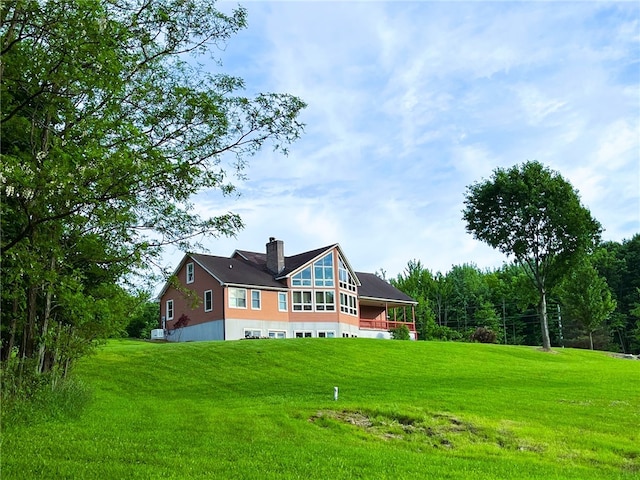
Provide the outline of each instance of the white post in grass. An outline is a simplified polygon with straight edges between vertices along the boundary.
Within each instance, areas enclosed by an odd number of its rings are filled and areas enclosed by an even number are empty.
[[[338,399],[338,391],[339,391],[337,386],[335,386],[334,389],[334,400],[337,401]]]

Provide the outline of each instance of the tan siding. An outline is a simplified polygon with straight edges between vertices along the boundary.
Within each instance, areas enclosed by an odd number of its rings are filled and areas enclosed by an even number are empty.
[[[229,286],[224,289],[224,301],[227,314],[226,318],[241,318],[255,320],[265,320],[288,321],[288,313],[278,311],[278,292],[270,290],[262,290],[256,288],[232,287],[235,288],[244,288],[247,292],[247,308],[236,308],[229,305]],[[251,290],[260,290],[261,292],[261,309],[251,309]]]

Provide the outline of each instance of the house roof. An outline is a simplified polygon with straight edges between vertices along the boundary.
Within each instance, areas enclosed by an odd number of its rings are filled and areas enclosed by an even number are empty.
[[[312,260],[321,255],[325,252],[337,246],[335,244],[329,246],[320,248],[310,251],[291,256],[285,256],[284,266],[285,266],[284,270],[279,274],[277,278],[282,278],[287,276]],[[236,250],[231,258],[237,258],[239,257],[259,268],[264,268],[264,271],[269,272],[266,268],[266,253],[253,252],[242,250]]]
[[[353,275],[358,286],[359,298],[363,301],[373,304],[389,303],[396,304],[418,304],[414,299],[394,287],[384,280],[373,274],[353,271],[347,261],[338,244],[332,245],[291,256],[285,257],[285,268],[276,279],[267,268],[267,254],[242,250],[236,250],[231,257],[225,257],[202,254],[187,253],[176,269],[176,274],[187,260],[191,259],[198,264],[222,285],[252,286],[282,290],[286,289],[285,278],[297,270],[334,248],[338,248],[342,258]],[[171,283],[167,283],[158,296],[162,296]]]
[[[358,291],[360,299],[366,299],[380,301],[387,301],[391,303],[395,303],[418,304],[415,300],[403,292],[399,290],[384,280],[373,274],[369,273],[357,272],[357,275],[360,280],[361,284]]]
[[[284,284],[274,279],[272,275],[266,268],[266,259],[263,264],[251,262],[250,261],[236,256],[231,258],[207,255],[203,254],[190,254],[188,255],[222,284],[257,286],[280,289],[285,288]]]

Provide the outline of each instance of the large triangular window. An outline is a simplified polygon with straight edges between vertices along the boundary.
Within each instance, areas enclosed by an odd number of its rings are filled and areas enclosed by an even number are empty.
[[[356,292],[356,283],[345,263],[340,257],[339,260],[339,284],[340,288],[351,291]]]

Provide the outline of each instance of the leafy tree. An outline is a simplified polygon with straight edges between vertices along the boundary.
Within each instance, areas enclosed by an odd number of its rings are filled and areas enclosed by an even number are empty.
[[[499,342],[500,343],[503,338],[503,331],[500,324],[500,319],[493,306],[490,302],[484,301],[474,315],[474,323],[480,328],[484,328],[493,332],[494,339],[491,343]]]
[[[226,195],[234,193],[233,175],[241,175],[248,158],[268,142],[281,149],[300,136],[303,127],[297,118],[305,103],[292,95],[267,93],[243,97],[244,80],[217,72],[205,71],[199,60],[246,26],[246,11],[240,7],[227,14],[220,13],[212,0],[104,0],[62,1],[11,0],[2,2],[0,116],[1,133],[0,207],[2,262],[1,320],[3,361],[16,351],[22,370],[27,359],[36,358],[39,370],[63,369],[99,339],[123,329],[129,316],[117,314],[129,276],[155,263],[164,245],[173,244],[187,251],[195,246],[194,239],[233,233],[243,226],[240,217],[232,212],[205,219],[194,212],[188,198],[202,189],[217,190]]]
[[[440,272],[437,272],[433,280],[433,288],[434,302],[436,307],[438,326],[447,326],[448,322],[448,306],[453,290],[453,285],[446,275],[444,275]]]
[[[560,289],[560,294],[564,307],[564,315],[578,322],[585,329],[589,336],[590,349],[593,349],[593,333],[615,309],[617,303],[612,299],[611,292],[605,279],[601,277],[595,269],[588,261],[584,261],[565,278]]]
[[[464,264],[460,266],[453,266],[451,270],[447,275],[447,284],[450,285],[451,291],[449,295],[448,308],[448,312],[449,320],[456,322],[458,328],[462,327],[466,330],[471,327],[476,326],[475,320],[476,312],[486,300],[489,296],[489,291],[487,283],[485,282],[483,273],[473,264]]]
[[[416,327],[419,339],[429,339],[429,333],[428,332],[430,327],[434,322],[435,315],[433,311],[432,303],[429,297],[432,290],[433,279],[430,271],[422,266],[420,261],[413,260],[408,262],[407,266],[403,273],[399,274],[395,279],[391,279],[390,283],[400,290],[412,297],[418,302],[416,309]]]
[[[159,328],[160,306],[158,302],[151,301],[147,298],[138,304],[132,314],[132,318],[126,328],[127,337],[128,336],[133,338],[150,339],[151,330]]]
[[[637,318],[632,313],[635,304],[638,300],[637,291],[640,286],[640,234],[636,234],[631,239],[620,242],[604,242],[594,253],[591,260],[595,268],[606,280],[611,289],[617,304],[616,309],[608,323],[617,335],[622,351],[640,352],[640,342],[637,341],[633,332],[636,327]]]
[[[590,251],[599,237],[601,226],[580,202],[579,195],[561,175],[545,167],[537,161],[530,161],[507,169],[497,168],[493,173],[491,179],[473,184],[468,187],[465,197],[463,215],[467,230],[473,236],[515,259],[524,269],[539,294],[539,312],[543,349],[551,348],[547,315],[547,294],[550,287],[558,282],[577,260]]]

